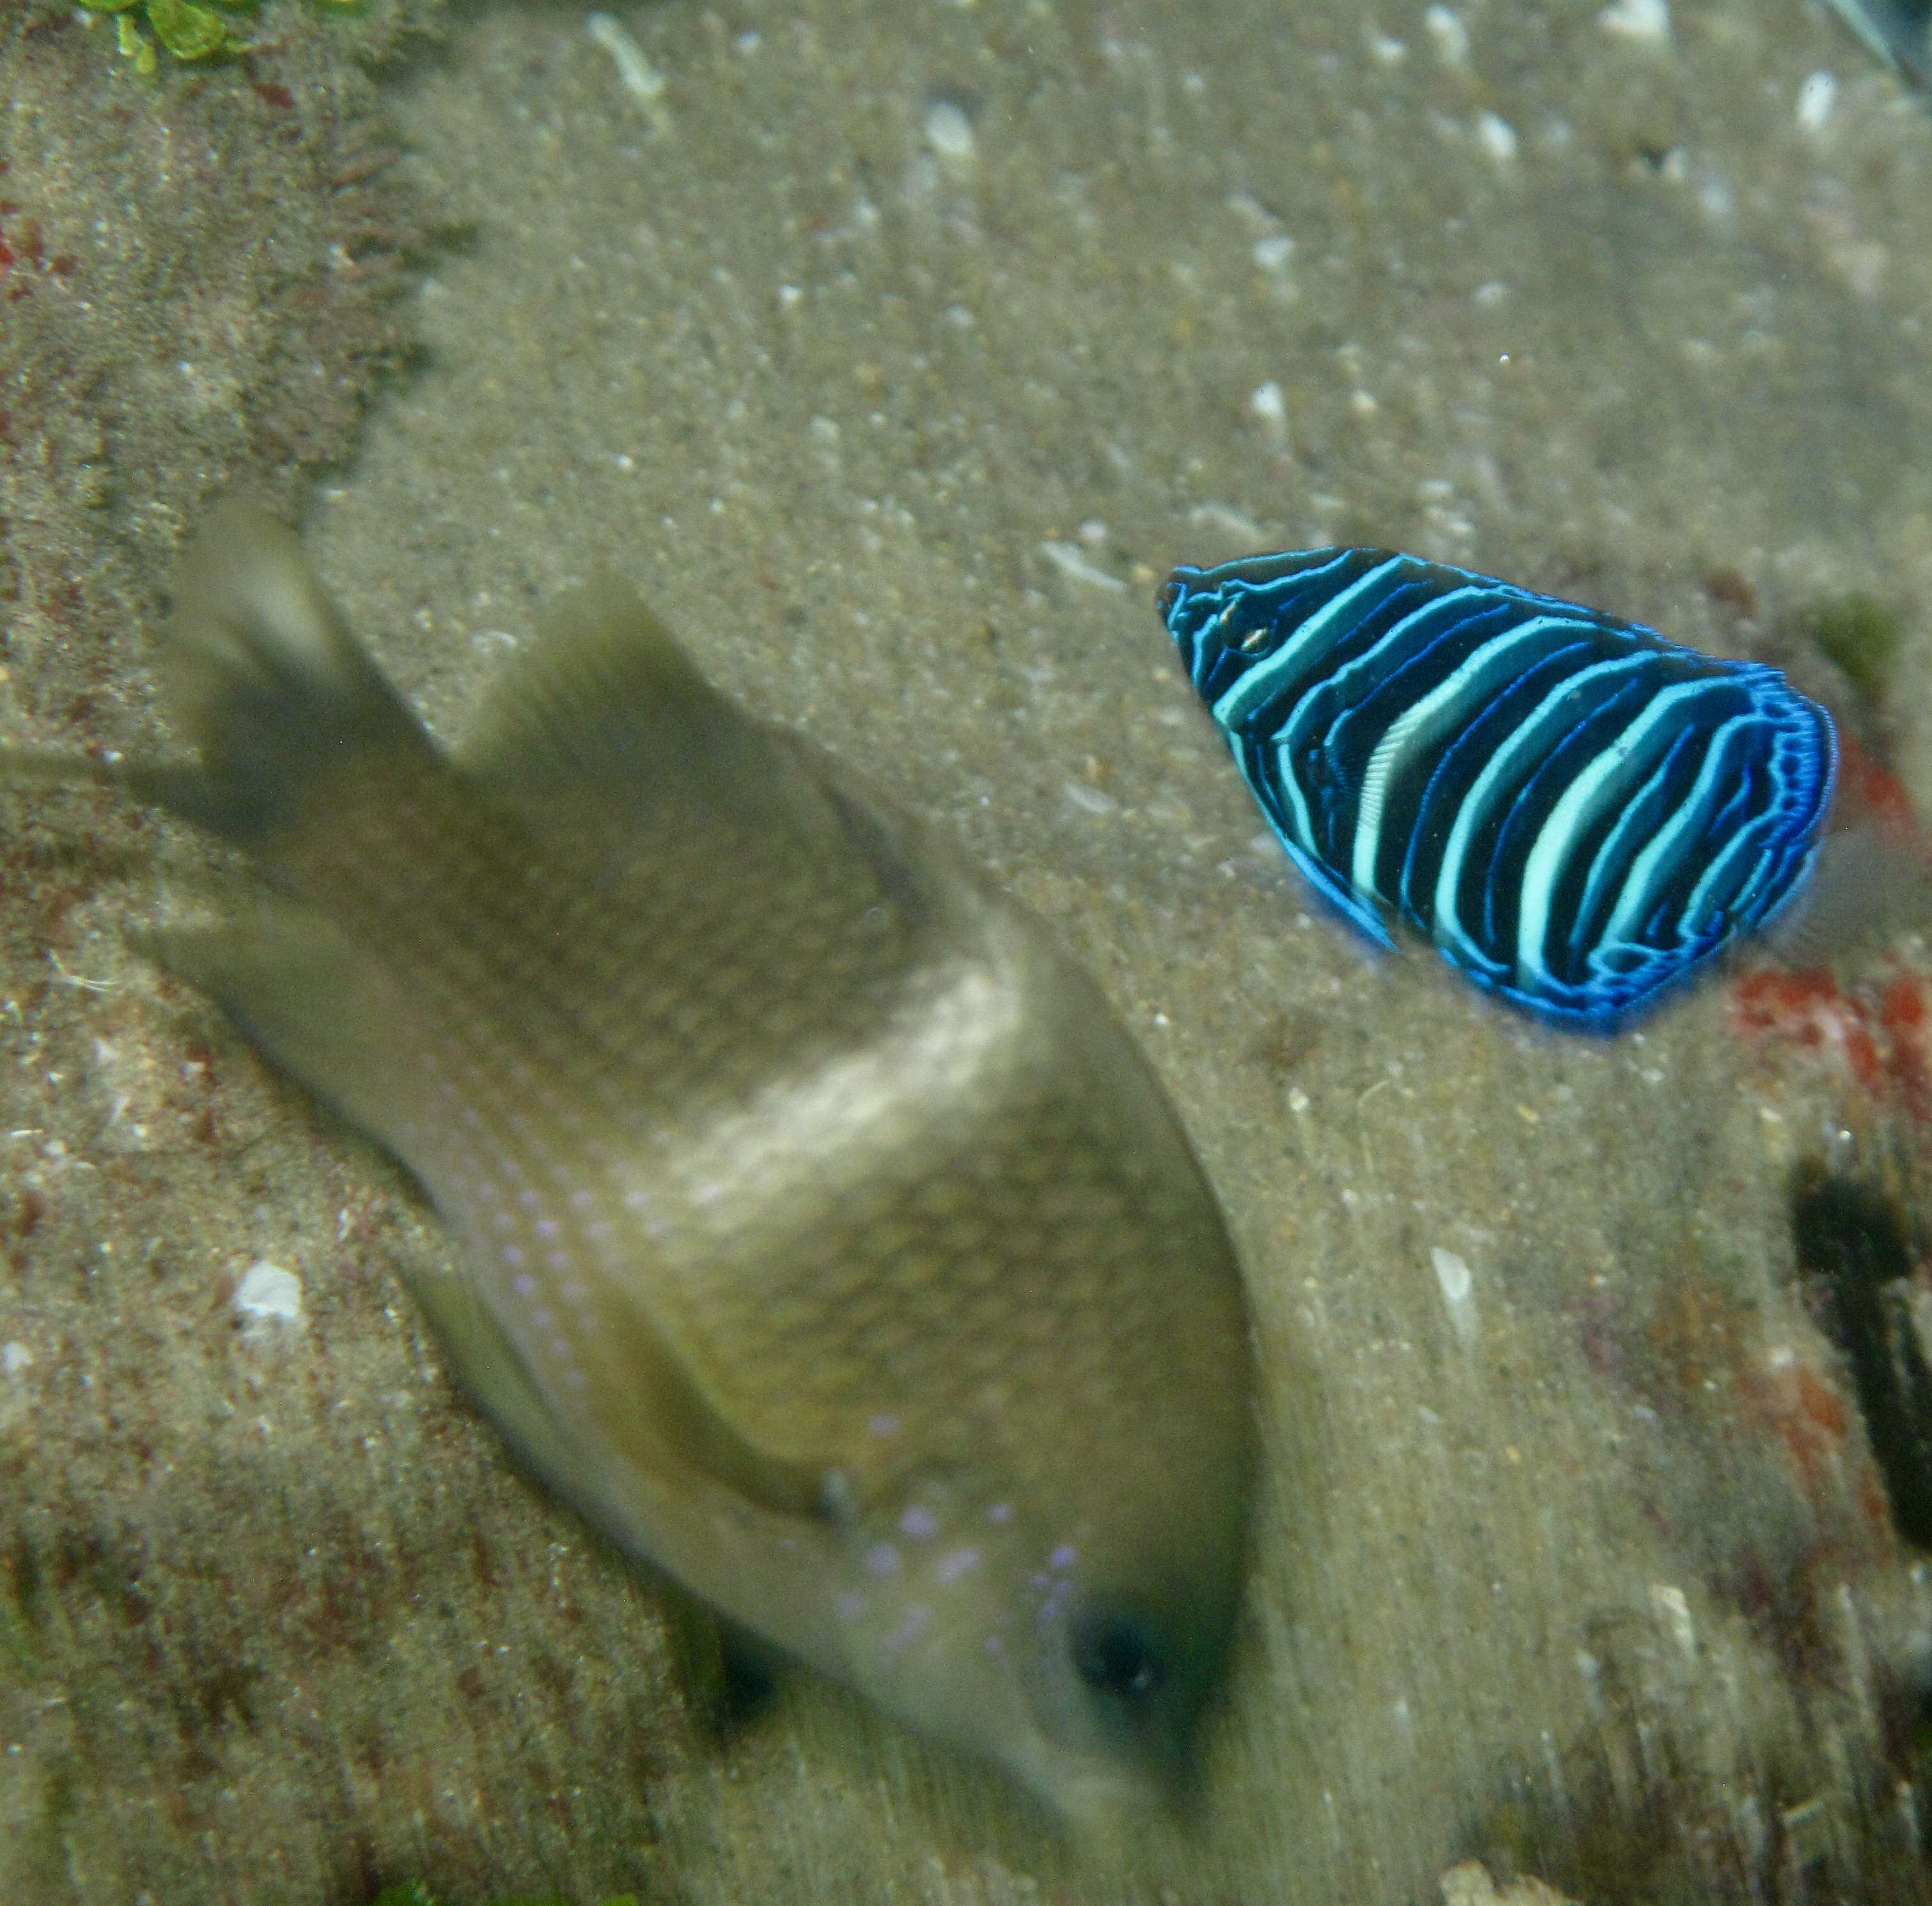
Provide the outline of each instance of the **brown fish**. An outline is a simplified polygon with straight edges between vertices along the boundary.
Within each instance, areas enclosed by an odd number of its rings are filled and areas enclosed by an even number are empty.
[[[224,923],[152,936],[166,965],[220,1004],[254,1044],[390,1150],[415,1175],[461,1244],[464,1275],[421,1279],[416,1292],[463,1382],[517,1453],[604,1532],[755,1632],[922,1729],[991,1757],[1069,1814],[1108,1811],[1184,1778],[1197,1720],[1224,1670],[1243,1561],[1254,1460],[1249,1342],[1238,1268],[1213,1197],[1153,1075],[1096,989],[1032,917],[820,752],[726,702],[638,602],[608,587],[573,598],[546,638],[508,667],[467,746],[442,751],[357,644],[286,532],[247,509],[228,508],[184,560],[160,667],[195,761],[109,768],[21,753],[14,776],[104,776],[246,848],[264,879]]]

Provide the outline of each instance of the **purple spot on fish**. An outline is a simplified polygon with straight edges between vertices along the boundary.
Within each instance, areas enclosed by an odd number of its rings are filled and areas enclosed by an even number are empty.
[[[520,1273],[512,1279],[512,1288],[518,1295],[529,1296],[536,1289],[536,1280],[527,1273]],[[506,1262],[515,1262],[521,1261],[521,1253],[512,1256],[509,1250],[506,1250]]]
[[[591,1241],[600,1242],[608,1239],[610,1235],[610,1226],[608,1222],[598,1221],[586,1226],[584,1233],[586,1238]]]
[[[526,1262],[525,1254],[521,1249],[514,1245],[507,1245],[502,1247],[502,1258],[505,1265],[514,1267],[520,1265]]]
[[[868,1605],[864,1595],[855,1592],[848,1592],[838,1595],[835,1603],[836,1611],[842,1619],[849,1622],[856,1621],[863,1616]]]
[[[919,1640],[930,1625],[930,1610],[923,1605],[915,1605],[909,1608],[898,1627],[886,1637],[883,1646],[888,1654],[899,1652]]]
[[[914,1540],[928,1540],[939,1533],[938,1523],[929,1511],[920,1505],[914,1505],[904,1511],[898,1520],[898,1526],[903,1534]]]
[[[543,1217],[535,1221],[534,1229],[538,1237],[546,1240],[553,1239],[559,1235],[560,1227],[556,1220]]]
[[[935,1568],[936,1578],[943,1584],[950,1584],[978,1566],[982,1553],[977,1547],[968,1546],[950,1551],[941,1557]]]
[[[1076,1550],[1072,1545],[1063,1544],[1053,1550],[1048,1558],[1048,1567],[1058,1570],[1066,1570],[1073,1567],[1076,1560]]]
[[[990,1656],[998,1658],[1004,1656],[1006,1651],[1004,1638],[997,1634],[989,1634],[985,1638],[983,1644],[984,1652]]]
[[[1011,1503],[1000,1501],[991,1505],[987,1511],[987,1520],[994,1525],[1005,1525],[1012,1520],[1014,1511]]]
[[[877,1578],[884,1578],[896,1574],[900,1565],[901,1558],[898,1547],[890,1543],[880,1542],[872,1545],[866,1552],[863,1564],[867,1573]]]
[[[901,1426],[899,1417],[890,1413],[881,1412],[868,1418],[866,1427],[869,1433],[876,1436],[890,1436],[898,1433]]]
[[[569,1268],[572,1262],[570,1253],[562,1250],[557,1250],[546,1253],[544,1259],[545,1266],[552,1271],[562,1271]]]
[[[595,1202],[593,1194],[586,1190],[579,1189],[571,1193],[568,1201],[573,1208],[580,1211],[588,1210]]]

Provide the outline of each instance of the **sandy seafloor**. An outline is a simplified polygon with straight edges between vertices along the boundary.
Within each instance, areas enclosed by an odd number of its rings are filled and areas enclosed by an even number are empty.
[[[391,92],[401,131],[474,232],[422,288],[427,363],[393,392],[310,512],[313,550],[381,659],[447,735],[553,593],[602,564],[632,578],[719,683],[865,768],[1046,914],[1103,981],[1180,1105],[1243,1251],[1264,1378],[1268,1480],[1232,1697],[1211,1741],[1206,1817],[1185,1835],[1154,1823],[1109,1867],[1058,1846],[1003,1789],[812,1685],[719,1739],[695,1715],[656,1596],[507,1474],[410,1321],[393,1258],[440,1247],[398,1179],[121,947],[142,902],[135,857],[62,923],[60,959],[114,989],[64,1002],[72,1128],[14,1169],[102,1259],[26,1252],[0,1293],[0,1425],[24,1494],[100,1469],[100,1524],[69,1574],[38,1563],[0,1666],[0,1894],[16,1899],[355,1901],[411,1875],[454,1901],[534,1887],[694,1901],[1128,1900],[1399,1906],[1471,1853],[1602,1900],[1917,1898],[1932,1593],[1888,1516],[1846,1373],[1793,1274],[1790,1184],[1802,1164],[1911,1185],[1919,1141],[1907,1094],[1853,1077],[1834,1046],[1745,1037],[1725,979],[1616,1040],[1563,1040],[1495,1010],[1429,956],[1371,958],[1298,891],[1192,699],[1151,605],[1167,566],[1274,546],[1374,540],[1575,595],[1720,652],[1796,651],[1816,604],[1864,590],[1904,615],[1882,737],[1906,789],[1932,801],[1932,117],[1796,0],[1678,6],[1665,40],[1615,29],[1592,4],[1328,5],[668,3],[621,13],[662,90],[638,97],[576,7],[478,5]],[[138,1211],[87,1184],[90,1157],[165,1148],[163,1077],[188,1063],[220,1072],[230,1153],[179,1169],[151,1158]],[[256,1259],[302,1277],[305,1322],[238,1328],[229,1293]],[[1932,963],[1908,938],[1846,971],[1855,1001]],[[30,1499],[19,1537],[68,1553]],[[148,1614],[113,1603],[133,1553]]]

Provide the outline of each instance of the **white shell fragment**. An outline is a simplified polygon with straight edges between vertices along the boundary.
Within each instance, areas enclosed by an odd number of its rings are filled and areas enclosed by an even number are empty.
[[[1810,74],[1799,86],[1796,108],[1796,121],[1801,131],[1814,136],[1822,131],[1832,116],[1835,105],[1838,86],[1834,75],[1821,68]]]
[[[940,158],[957,164],[972,161],[976,153],[976,135],[973,122],[963,107],[954,101],[942,98],[933,100],[928,106],[924,117],[923,131],[926,143]]]
[[[1616,3],[1604,8],[1597,16],[1599,28],[1613,36],[1635,42],[1657,45],[1667,44],[1670,36],[1670,20],[1667,0],[1615,0]]]
[[[1440,1246],[1431,1249],[1430,1256],[1452,1328],[1460,1339],[1467,1343],[1473,1338],[1478,1326],[1472,1273],[1466,1259]]]
[[[248,1268],[232,1299],[236,1309],[251,1322],[299,1325],[304,1318],[302,1283],[296,1274],[264,1260],[259,1260]]]

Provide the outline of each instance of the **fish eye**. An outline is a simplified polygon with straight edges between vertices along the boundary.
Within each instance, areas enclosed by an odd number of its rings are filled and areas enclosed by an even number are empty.
[[[1073,1667],[1083,1682],[1094,1691],[1135,1701],[1144,1700],[1159,1691],[1166,1679],[1166,1666],[1151,1637],[1141,1624],[1130,1618],[1112,1613],[1088,1615],[1076,1623],[1070,1640]]]

